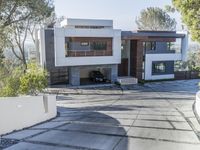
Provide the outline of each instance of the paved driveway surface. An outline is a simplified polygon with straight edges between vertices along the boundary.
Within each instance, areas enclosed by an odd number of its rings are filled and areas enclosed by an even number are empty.
[[[193,113],[192,107],[195,98],[195,94],[198,89],[197,84],[200,80],[191,80],[187,81],[176,81],[153,83],[147,84],[144,86],[132,86],[120,88],[116,87],[109,88],[85,89],[79,89],[79,94],[72,95],[59,95],[57,103],[60,116],[46,123],[2,137],[6,140],[8,139],[19,140],[17,144],[7,148],[9,150],[52,150],[59,149],[57,150],[92,149],[102,149],[111,150],[111,149],[122,150],[200,150],[200,127]]]

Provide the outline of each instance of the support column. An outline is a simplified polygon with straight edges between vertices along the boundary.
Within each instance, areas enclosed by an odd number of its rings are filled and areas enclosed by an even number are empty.
[[[104,67],[107,67],[105,68],[104,69],[104,70],[106,78],[107,79],[111,81],[111,83],[115,83],[117,81],[118,73],[118,65],[108,65]]]
[[[78,67],[69,67],[69,84],[73,86],[79,86],[80,84],[80,68]]]
[[[114,83],[117,81],[118,73],[118,65],[111,65],[111,82]]]

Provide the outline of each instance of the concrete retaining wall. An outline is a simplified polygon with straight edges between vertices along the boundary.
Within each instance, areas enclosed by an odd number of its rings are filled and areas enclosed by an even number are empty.
[[[199,121],[200,121],[200,90],[196,95],[195,109],[196,115],[199,115],[197,116]]]
[[[20,97],[4,98],[0,98],[0,135],[4,134],[9,133],[15,130],[19,130],[24,128],[29,127],[34,125],[45,121],[55,117],[57,115],[56,102],[56,96],[50,95],[46,96],[34,96]]]

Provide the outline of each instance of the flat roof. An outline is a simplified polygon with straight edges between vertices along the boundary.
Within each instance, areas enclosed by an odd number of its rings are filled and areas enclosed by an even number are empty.
[[[152,38],[181,38],[185,37],[185,34],[183,33],[178,33],[175,31],[122,31],[121,33],[122,39],[137,39]]]
[[[61,23],[62,26],[68,25],[69,26],[102,26],[109,27],[113,27],[113,22],[112,20],[98,19],[80,19],[68,18],[63,21]]]

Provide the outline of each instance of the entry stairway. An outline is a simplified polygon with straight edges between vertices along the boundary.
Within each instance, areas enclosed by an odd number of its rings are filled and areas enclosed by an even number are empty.
[[[127,76],[125,77],[118,77],[117,82],[121,85],[129,85],[138,84],[138,79],[133,77]]]

